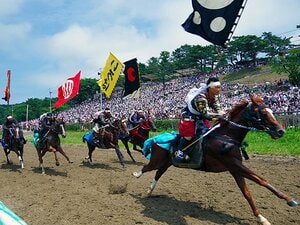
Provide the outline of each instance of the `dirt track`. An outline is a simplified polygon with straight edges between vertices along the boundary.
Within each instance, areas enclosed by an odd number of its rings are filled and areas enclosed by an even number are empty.
[[[93,157],[96,165],[90,166],[82,162],[87,152],[87,147],[82,145],[63,147],[74,163],[70,164],[59,154],[61,166],[55,166],[53,153],[47,153],[44,159],[46,170],[46,175],[42,175],[38,165],[37,155],[31,143],[25,145],[25,169],[20,169],[16,156],[11,152],[10,157],[13,161],[14,165],[6,165],[4,153],[0,153],[0,177],[1,181],[0,194],[0,200],[21,217],[30,225],[75,225],[89,224],[93,225],[106,224],[133,224],[156,225],[160,224],[177,225],[199,225],[224,224],[228,225],[237,224],[247,225],[257,224],[248,204],[241,194],[232,177],[227,173],[213,174],[172,167],[166,172],[158,183],[151,198],[146,197],[146,192],[155,172],[150,172],[137,179],[131,175],[133,171],[137,171],[147,160],[137,152],[133,152],[138,164],[131,163],[127,154],[123,151],[126,161],[126,169],[122,169],[113,150],[95,150]],[[250,155],[250,161],[245,162],[250,168],[269,181],[277,188],[291,195],[300,200],[300,157],[266,156]],[[274,225],[291,225],[300,224],[300,207],[292,208],[265,189],[247,180],[255,201],[261,212]]]

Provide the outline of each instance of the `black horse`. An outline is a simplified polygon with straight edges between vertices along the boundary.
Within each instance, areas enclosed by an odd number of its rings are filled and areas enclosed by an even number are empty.
[[[138,146],[143,149],[143,145],[146,139],[147,140],[149,137],[149,132],[152,131],[156,131],[157,129],[154,122],[153,118],[149,116],[142,122],[141,122],[136,126],[131,129],[129,129],[129,135],[120,135],[120,139],[124,145],[126,149],[128,154],[131,155],[130,149],[129,146],[129,142],[133,144],[133,150],[137,151],[142,153],[142,150],[138,149],[137,146]]]
[[[115,149],[117,156],[122,166],[124,167],[124,157],[121,151],[120,150],[118,143],[119,135],[121,131],[127,134],[128,134],[128,130],[127,128],[126,121],[125,121],[121,119],[117,119],[112,122],[113,123],[108,125],[101,129],[105,129],[104,131],[103,142],[105,149],[107,149],[111,148]],[[102,148],[96,143],[95,143],[99,138],[94,134],[92,130],[90,131],[89,131],[83,136],[82,140],[87,143],[88,149],[88,155],[89,156],[85,157],[85,161],[88,161],[91,165],[93,164],[92,155],[93,151],[97,148],[95,147]],[[131,154],[129,154],[132,160],[134,161],[134,160]]]
[[[48,130],[44,136],[45,137],[39,137],[39,140],[35,145],[37,152],[40,165],[40,166],[44,175],[45,171],[43,163],[43,157],[46,153],[47,152],[53,152],[55,157],[56,165],[57,166],[61,165],[60,164],[58,160],[57,153],[57,152],[61,153],[66,159],[69,163],[73,163],[66,154],[63,149],[62,149],[59,135],[60,135],[64,138],[66,137],[65,124],[62,120],[63,119],[56,118],[53,124]]]
[[[16,126],[17,127],[9,128],[8,131],[8,140],[9,144],[7,147],[3,147],[6,156],[7,162],[7,164],[11,164],[12,162],[10,161],[8,156],[11,151],[15,152],[19,160],[21,168],[23,169],[24,167],[23,153],[24,151],[24,145],[26,142],[23,135],[23,132],[20,127]]]
[[[270,225],[268,220],[262,216],[255,204],[245,181],[246,178],[268,189],[279,198],[285,200],[289,206],[296,206],[300,204],[291,197],[281,192],[276,189],[264,179],[246,167],[242,162],[242,156],[241,151],[243,141],[247,133],[251,130],[257,130],[266,132],[274,139],[280,138],[284,135],[284,131],[282,127],[275,118],[270,108],[265,105],[262,98],[258,96],[251,96],[251,102],[245,100],[235,106],[229,113],[229,120],[221,121],[218,125],[211,129],[203,139],[203,149],[205,153],[203,161],[205,165],[197,169],[207,172],[212,172],[217,173],[227,171],[232,175],[241,191],[248,202],[254,214],[262,225]],[[144,173],[153,170],[157,170],[154,178],[148,190],[148,195],[151,195],[159,179],[167,170],[171,165],[175,165],[172,151],[167,151],[160,147],[157,143],[153,142],[151,157],[149,163],[143,167],[140,171],[134,172],[133,175],[138,178]]]

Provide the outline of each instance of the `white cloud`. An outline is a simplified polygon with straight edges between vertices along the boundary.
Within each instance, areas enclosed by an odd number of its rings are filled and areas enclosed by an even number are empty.
[[[88,0],[84,2],[75,0],[69,5],[68,1],[58,0],[54,1],[38,0],[0,0],[0,16],[1,20],[0,27],[1,32],[0,39],[0,57],[2,61],[0,65],[0,70],[5,72],[7,68],[13,69],[14,82],[12,86],[19,91],[25,82],[28,87],[26,93],[15,93],[11,102],[25,100],[33,95],[40,97],[46,96],[50,87],[53,91],[69,77],[82,70],[82,77],[89,77],[98,78],[97,73],[99,68],[103,67],[110,51],[114,53],[122,62],[137,57],[138,61],[145,63],[151,57],[158,57],[161,51],[172,51],[184,44],[200,44],[205,45],[209,43],[198,36],[185,32],[181,26],[192,11],[191,1],[173,0],[130,0]],[[300,24],[299,15],[300,1],[296,0],[281,1],[277,0],[249,0],[234,35],[243,35],[252,34],[261,35],[263,31],[269,31],[276,34],[295,29],[296,23]],[[40,92],[32,93],[33,89]],[[28,14],[28,10],[35,13]],[[38,88],[32,88],[35,84]],[[26,83],[26,79],[31,81]]]
[[[21,8],[24,3],[24,0],[0,0],[0,20],[1,18],[3,19],[9,16],[14,15],[19,12]]]

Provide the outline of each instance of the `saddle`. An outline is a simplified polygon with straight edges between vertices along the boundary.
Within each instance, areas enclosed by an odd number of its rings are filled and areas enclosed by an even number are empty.
[[[191,140],[185,149],[184,151],[183,149],[184,156],[183,160],[179,160],[177,159],[175,154],[178,149],[179,142],[180,140],[180,136],[178,135],[179,136],[175,139],[173,144],[171,148],[171,158],[172,164],[176,167],[183,168],[187,168],[200,170],[204,170],[205,166],[204,162],[205,156],[205,141],[201,141],[203,139],[198,136],[197,136]]]

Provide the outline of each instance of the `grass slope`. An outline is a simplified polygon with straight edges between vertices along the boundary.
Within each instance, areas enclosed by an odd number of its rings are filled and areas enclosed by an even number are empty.
[[[247,85],[252,85],[255,83],[261,84],[262,83],[269,82],[273,82],[280,79],[284,80],[289,78],[287,74],[280,74],[272,72],[271,67],[269,66],[258,66],[260,67],[252,68],[248,68],[242,69],[237,72],[225,75],[221,77],[222,82],[231,83],[229,84],[241,83]]]

